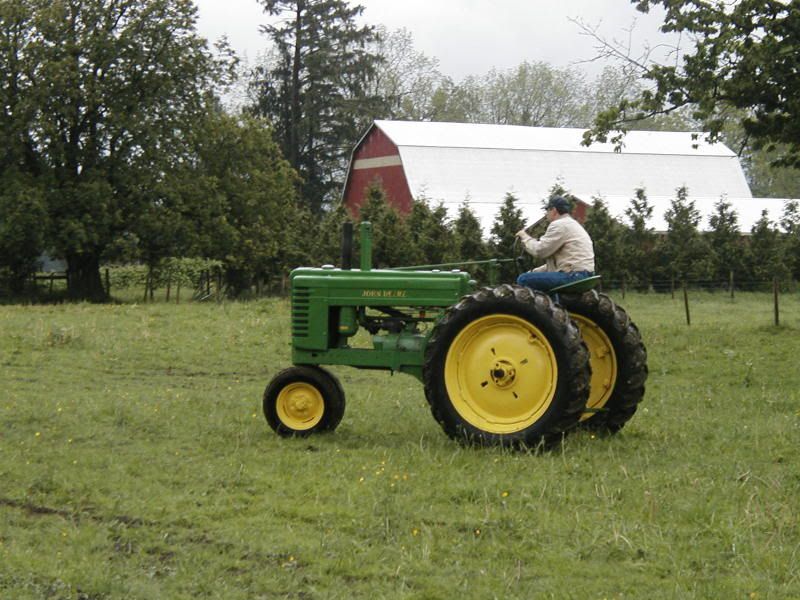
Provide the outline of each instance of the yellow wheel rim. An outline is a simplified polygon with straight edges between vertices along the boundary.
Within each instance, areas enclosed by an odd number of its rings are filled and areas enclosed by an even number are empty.
[[[277,414],[281,422],[287,427],[296,431],[304,431],[312,428],[320,422],[324,413],[324,400],[320,391],[311,384],[303,382],[297,382],[288,385],[281,390],[277,398]]]
[[[456,337],[447,352],[444,371],[447,393],[455,409],[465,421],[483,431],[496,434],[505,434],[520,431],[535,423],[547,411],[555,395],[558,373],[555,355],[551,345],[539,329],[524,319],[512,315],[498,314],[477,319],[466,326]]]
[[[590,353],[590,364],[592,372],[590,386],[590,393],[586,408],[590,410],[582,414],[581,421],[588,419],[598,410],[605,406],[612,394],[618,373],[617,358],[611,341],[602,329],[595,323],[586,317],[570,313],[571,318],[576,321]]]

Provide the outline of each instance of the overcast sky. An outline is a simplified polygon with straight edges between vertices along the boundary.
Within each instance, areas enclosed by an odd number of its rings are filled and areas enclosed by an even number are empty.
[[[633,45],[638,51],[648,39],[653,46],[659,41],[658,29],[663,13],[659,11],[646,15],[639,13],[628,0],[360,0],[364,8],[363,21],[392,29],[406,28],[411,32],[417,49],[440,60],[440,71],[458,81],[468,75],[481,75],[493,68],[503,69],[513,67],[524,61],[545,61],[562,68],[595,57],[593,41],[582,35],[570,18],[578,18],[598,28],[607,37],[628,40],[626,30],[635,22]],[[196,0],[199,10],[199,32],[213,41],[225,34],[239,55],[253,62],[268,44],[259,33],[259,25],[266,22],[267,18],[257,0]],[[599,73],[603,65],[584,64],[583,68],[591,74]]]

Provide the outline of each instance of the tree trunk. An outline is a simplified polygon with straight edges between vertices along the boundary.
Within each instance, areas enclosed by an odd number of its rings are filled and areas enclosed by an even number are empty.
[[[300,76],[302,67],[303,31],[302,27],[305,7],[305,0],[298,0],[295,17],[295,29],[294,52],[292,64],[291,113],[291,121],[289,133],[289,161],[293,168],[299,169],[299,133],[301,110]]]
[[[68,297],[75,300],[84,300],[92,302],[103,302],[108,299],[99,270],[99,256],[95,254],[83,254],[67,256],[68,272]]]

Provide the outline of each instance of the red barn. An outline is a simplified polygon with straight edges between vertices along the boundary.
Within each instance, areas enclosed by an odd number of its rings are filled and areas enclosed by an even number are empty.
[[[426,122],[376,121],[357,144],[353,152],[343,193],[343,203],[356,215],[363,202],[367,186],[375,180],[379,181],[393,204],[403,212],[409,212],[413,198],[444,204],[451,216],[455,216],[460,206],[467,201],[487,233],[507,192],[514,194],[526,220],[530,223],[541,219],[543,202],[554,184],[559,183],[583,202],[576,207],[575,216],[582,221],[586,207],[596,196],[606,199],[613,214],[623,212],[636,188],[644,188],[651,200],[674,198],[676,188],[686,185],[692,198],[719,199],[723,194],[732,199],[748,199],[752,197],[737,156],[722,144],[709,144],[690,132],[629,131],[619,152],[610,144],[581,145],[583,129]]]

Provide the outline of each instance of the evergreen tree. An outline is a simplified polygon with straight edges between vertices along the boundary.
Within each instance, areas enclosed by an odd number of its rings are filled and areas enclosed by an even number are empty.
[[[517,199],[510,191],[506,196],[496,216],[490,232],[490,238],[489,247],[495,258],[514,258],[515,234],[525,227],[525,221],[522,216],[522,210],[517,207]],[[500,263],[498,274],[498,282],[515,283],[517,275],[517,267],[515,262]]]
[[[318,265],[326,264],[341,265],[341,250],[343,225],[347,222],[352,220],[347,210],[341,202],[325,213],[312,233],[314,241],[314,260]],[[357,267],[357,257],[353,255],[353,266]]]
[[[488,248],[482,237],[482,232],[480,222],[469,206],[468,199],[460,206],[457,218],[453,225],[455,244],[453,261],[474,261],[487,260],[489,256]],[[476,280],[484,284],[488,283],[488,270],[482,266],[470,266],[468,270]]]
[[[786,264],[785,249],[780,232],[774,223],[770,221],[766,210],[763,210],[760,218],[751,229],[751,235],[749,239],[750,253],[750,270],[755,285],[761,284],[765,286],[770,283],[775,276],[783,282],[790,277],[790,271]]]
[[[787,261],[787,266],[795,280],[800,280],[800,204],[796,201],[787,201],[785,205],[781,221],[781,226],[786,233],[785,240],[785,254]]]
[[[712,277],[719,281],[727,281],[732,271],[735,277],[744,277],[745,250],[738,224],[738,215],[729,202],[722,199],[715,204],[715,213],[708,218],[711,229],[708,235],[708,240],[712,251],[713,265]]]
[[[597,273],[602,275],[607,282],[622,280],[625,276],[623,237],[625,233],[625,228],[611,216],[605,203],[601,198],[595,198],[590,208],[586,219],[583,225],[593,242],[595,255],[595,269]]]
[[[658,246],[658,254],[661,261],[662,274],[677,280],[684,280],[702,278],[708,276],[712,263],[708,244],[699,232],[698,227],[701,217],[693,202],[688,199],[688,190],[684,187],[677,189],[677,196],[671,203],[670,207],[665,214],[665,219],[668,224],[667,234]]]
[[[442,203],[434,207],[430,206],[425,198],[415,199],[412,205],[412,209],[407,219],[413,243],[419,257],[419,264],[438,264],[447,262],[453,254],[455,241],[452,229],[448,221],[447,211]]]
[[[412,241],[411,232],[404,218],[388,201],[384,190],[378,181],[373,181],[366,190],[365,202],[360,211],[360,222],[369,221],[372,225],[372,255],[374,268],[387,268],[411,265],[417,263],[421,257],[417,252]]]
[[[357,25],[357,20],[364,8],[360,6],[350,7],[345,0],[260,0],[267,14],[280,19],[261,29],[274,45],[273,60],[255,70],[252,87],[256,100],[251,108],[256,114],[266,117],[274,124],[277,138],[285,157],[302,176],[302,197],[317,214],[339,188],[353,143],[375,115],[381,112],[381,100],[366,93],[380,58],[371,53],[368,46],[376,40],[373,27]]]
[[[196,255],[221,261],[226,272],[226,279],[234,295],[246,290],[257,281],[283,276],[292,268],[310,262],[314,240],[308,231],[310,218],[298,204],[295,189],[297,176],[282,156],[267,122],[256,118],[236,118],[219,111],[212,111],[201,123],[191,141],[194,160],[184,165],[168,178],[156,207],[140,219],[136,231],[145,250],[142,257],[151,263],[165,256]]]
[[[642,290],[647,290],[653,279],[655,263],[654,258],[654,251],[656,244],[656,236],[648,223],[652,217],[653,209],[647,198],[645,189],[637,188],[628,208],[625,213],[630,223],[630,228],[626,229],[623,235],[624,256],[623,263],[627,276]]]

